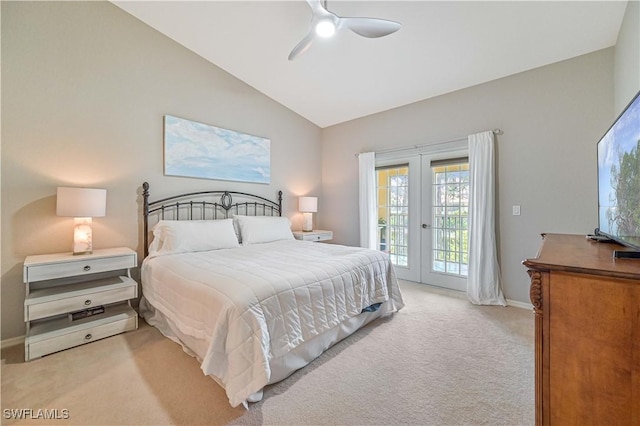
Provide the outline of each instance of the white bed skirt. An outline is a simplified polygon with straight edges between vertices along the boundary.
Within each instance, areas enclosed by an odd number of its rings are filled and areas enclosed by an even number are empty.
[[[387,301],[383,303],[377,311],[371,312],[364,312],[357,316],[347,319],[335,327],[301,344],[286,354],[277,358],[270,359],[269,364],[271,372],[268,384],[276,383],[286,378],[297,370],[307,365],[329,348],[375,319],[392,314],[391,304]],[[168,318],[155,308],[142,295],[139,306],[140,314],[147,323],[157,328],[164,336],[181,345],[184,351],[195,358],[200,362],[204,359],[208,344],[204,339],[198,339],[180,332],[179,328]],[[261,390],[248,397],[247,402],[256,402],[262,399],[263,391]],[[225,387],[217,377],[210,375],[220,386]],[[246,401],[243,406],[247,407]]]

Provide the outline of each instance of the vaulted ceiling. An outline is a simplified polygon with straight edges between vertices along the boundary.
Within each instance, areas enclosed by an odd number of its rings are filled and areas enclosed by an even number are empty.
[[[316,39],[309,50],[291,62],[287,58],[291,50],[309,31],[311,9],[305,1],[113,1],[117,6],[320,127],[326,127],[598,50],[615,45],[626,7],[626,1],[353,1],[329,0],[327,8],[340,16],[359,16],[383,18],[400,22],[403,26],[398,32],[382,38],[367,39],[347,30],[340,31],[332,39]]]

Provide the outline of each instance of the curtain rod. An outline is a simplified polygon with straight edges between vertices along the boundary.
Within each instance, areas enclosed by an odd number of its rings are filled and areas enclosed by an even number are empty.
[[[433,143],[417,144],[412,146],[408,146],[399,148],[393,148],[377,151],[374,152],[377,154],[387,153],[391,152],[402,151],[413,149],[417,149],[430,146],[436,146],[444,144],[466,140],[468,137],[462,137],[460,138],[454,139]],[[496,135],[501,135],[505,133],[501,129],[497,128],[491,131]],[[360,154],[356,153],[355,155],[356,157]]]

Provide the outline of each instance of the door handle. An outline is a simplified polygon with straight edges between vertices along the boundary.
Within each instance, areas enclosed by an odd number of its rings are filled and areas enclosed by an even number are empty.
[[[423,229],[431,228],[431,225],[427,224],[423,224],[421,225]]]

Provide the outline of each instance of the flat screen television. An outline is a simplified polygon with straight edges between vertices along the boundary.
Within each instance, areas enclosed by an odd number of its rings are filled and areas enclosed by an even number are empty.
[[[598,200],[598,227],[595,233],[603,236],[633,249],[614,253],[618,257],[640,257],[640,91],[619,116],[597,144]]]

